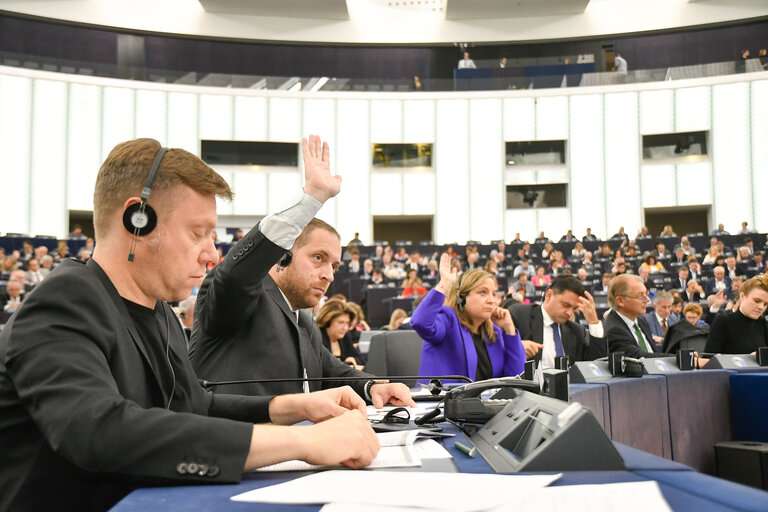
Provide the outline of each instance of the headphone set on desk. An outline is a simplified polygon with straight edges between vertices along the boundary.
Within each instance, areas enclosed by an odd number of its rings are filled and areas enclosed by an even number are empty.
[[[150,196],[153,184],[157,177],[160,165],[164,156],[169,149],[164,147],[161,147],[154,159],[146,182],[140,195],[141,199],[140,203],[135,203],[127,207],[123,214],[123,224],[126,230],[134,236],[128,256],[128,261],[133,262],[135,247],[138,237],[147,235],[153,231],[157,224],[157,215],[155,211],[151,206],[147,204]]]

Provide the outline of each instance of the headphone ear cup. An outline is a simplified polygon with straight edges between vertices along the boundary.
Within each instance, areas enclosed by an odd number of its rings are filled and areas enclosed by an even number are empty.
[[[123,215],[123,225],[128,232],[137,236],[143,236],[147,235],[153,231],[157,224],[157,214],[151,206],[145,203],[135,203],[126,208]]]
[[[289,249],[289,251],[285,252],[283,256],[280,259],[277,264],[278,266],[283,268],[288,266],[291,263],[292,259],[292,253]]]

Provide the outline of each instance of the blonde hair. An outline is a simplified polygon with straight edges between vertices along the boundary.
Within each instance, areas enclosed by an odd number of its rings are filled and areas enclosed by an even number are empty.
[[[689,303],[684,307],[683,312],[684,315],[689,312],[693,312],[696,313],[700,318],[703,314],[703,309],[699,304],[695,303]]]
[[[329,299],[321,308],[317,315],[316,322],[320,328],[327,328],[335,318],[344,314],[348,314],[351,324],[356,319],[356,315],[353,309],[344,301],[336,299]]]
[[[97,238],[109,233],[108,221],[117,212],[122,210],[127,198],[140,196],[149,174],[150,168],[161,147],[158,141],[148,138],[141,138],[119,144],[112,149],[98,172],[94,192],[94,226]],[[224,179],[198,157],[182,149],[169,149],[163,158],[152,188],[153,193],[159,190],[171,190],[183,184],[202,194],[213,195],[230,201],[234,195]]]
[[[393,330],[397,329],[396,324],[398,320],[404,319],[408,316],[405,310],[400,308],[398,308],[393,311],[388,325],[388,329]]]
[[[768,293],[768,274],[759,274],[745,281],[740,287],[739,292],[744,294],[746,297],[753,289],[760,289]]]
[[[465,310],[459,310],[457,306],[457,299],[460,294],[463,298],[489,277],[497,284],[496,278],[490,273],[481,269],[474,269],[465,272],[458,278],[456,286],[452,286],[447,295],[444,304],[453,309],[456,313],[460,323],[471,331],[471,318]],[[479,332],[491,343],[496,342],[496,334],[493,328],[493,322],[489,319],[479,326]]]

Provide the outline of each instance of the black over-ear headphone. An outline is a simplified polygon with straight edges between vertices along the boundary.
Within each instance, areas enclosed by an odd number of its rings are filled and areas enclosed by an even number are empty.
[[[456,290],[457,296],[456,303],[457,309],[461,312],[463,312],[464,305],[466,304],[466,297],[460,294],[460,287],[463,275],[462,273],[457,280]]]
[[[139,236],[144,236],[152,232],[157,224],[157,215],[153,208],[147,204],[153,185],[158,173],[161,162],[168,148],[162,147],[156,155],[153,162],[145,185],[140,195],[141,199],[141,203],[135,203],[126,208],[123,215],[123,224],[126,230],[133,234],[134,238],[130,250],[128,257],[128,261],[133,261],[136,241]]]
[[[288,249],[283,255],[277,263],[278,268],[277,269],[278,272],[289,265],[291,263],[292,259],[292,252]]]

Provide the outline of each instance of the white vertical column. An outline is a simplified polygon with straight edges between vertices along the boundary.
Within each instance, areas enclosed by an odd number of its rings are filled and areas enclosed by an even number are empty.
[[[101,118],[101,110],[102,88],[94,85],[85,85],[73,83],[69,87],[68,145],[67,152],[67,210],[93,210],[93,192],[97,174],[101,164],[101,153],[99,143],[102,131]]]
[[[337,229],[342,236],[343,241],[350,240],[355,232],[359,232],[362,240],[371,241],[373,237],[371,210],[371,198],[378,194],[386,195],[388,191],[375,189],[370,186],[371,168],[371,140],[369,134],[369,105],[367,100],[347,99],[338,99],[336,105],[337,147],[335,168],[342,177],[342,189],[337,202]]]
[[[29,216],[30,150],[32,118],[30,114],[32,107],[32,79],[10,76],[0,76],[0,152],[3,156],[1,169],[4,183],[2,200],[4,213],[1,231],[6,232],[29,233]]]
[[[573,228],[578,236],[582,236],[581,230],[591,227],[593,233],[602,237],[608,229],[605,216],[607,195],[606,184],[604,177],[604,150],[603,95],[578,95],[570,98],[570,136],[568,141],[570,176],[570,197],[572,202]]]
[[[502,142],[502,102],[498,99],[476,99],[470,101],[469,110],[469,180],[471,217],[470,218],[470,238],[487,243],[491,240],[502,238],[504,234],[503,224],[505,203],[505,189],[503,176],[505,148]]]
[[[467,100],[437,100],[437,125],[435,146],[433,151],[435,168],[436,192],[435,241],[441,243],[465,241],[471,238],[470,221],[471,217],[469,183],[469,122],[468,117],[469,105]]]

